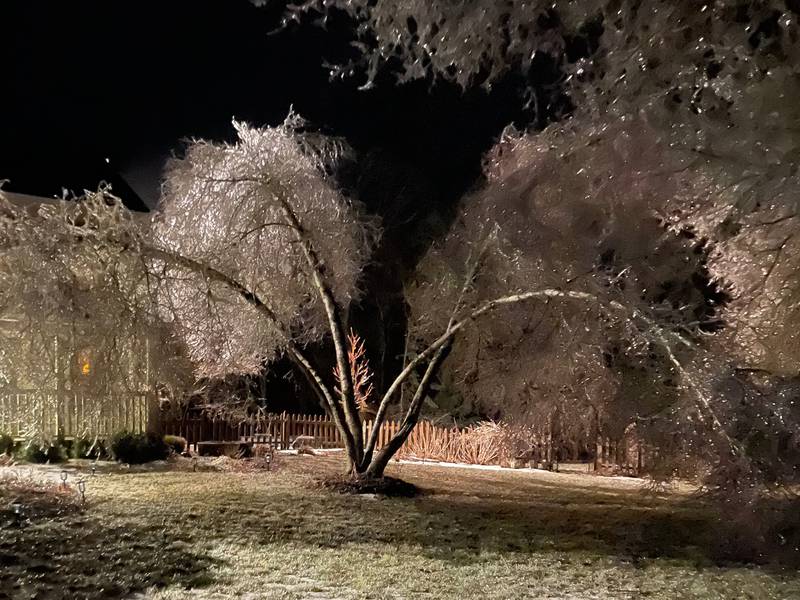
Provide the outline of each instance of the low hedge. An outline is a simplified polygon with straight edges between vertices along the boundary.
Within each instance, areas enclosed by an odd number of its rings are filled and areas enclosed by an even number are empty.
[[[111,440],[110,448],[113,458],[120,462],[131,464],[141,464],[157,460],[164,460],[170,453],[170,449],[161,436],[153,433],[135,433],[123,431],[114,435]]]
[[[13,437],[5,433],[0,433],[0,454],[12,454],[15,444]]]
[[[92,438],[81,437],[73,440],[70,450],[70,457],[78,459],[82,459],[103,460],[111,457],[103,440]]]
[[[61,463],[66,461],[69,456],[69,444],[61,438],[57,438],[46,445],[31,441],[26,444],[22,444],[16,448],[15,454],[16,458],[22,461],[41,464],[48,463]]]

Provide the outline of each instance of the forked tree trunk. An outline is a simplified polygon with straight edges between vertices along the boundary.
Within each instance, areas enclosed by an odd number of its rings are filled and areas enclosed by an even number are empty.
[[[398,432],[390,439],[388,443],[376,452],[368,448],[360,455],[353,446],[346,444],[346,449],[348,461],[346,473],[353,477],[371,479],[383,477],[385,470],[391,459],[400,449],[419,421],[421,410],[433,380],[446,357],[452,344],[448,343],[439,348],[431,359],[419,384]],[[350,429],[350,423],[345,420],[334,420],[344,439],[351,439],[355,437]]]
[[[431,360],[416,390],[405,417],[398,432],[373,456],[364,456],[370,461],[365,470],[366,476],[370,478],[382,478],[385,470],[391,459],[401,448],[419,421],[422,407],[433,380],[447,356],[451,347],[451,341],[439,348]]]

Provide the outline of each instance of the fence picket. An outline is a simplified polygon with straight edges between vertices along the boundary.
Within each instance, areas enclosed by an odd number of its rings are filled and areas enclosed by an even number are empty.
[[[34,434],[53,436],[61,434],[67,437],[93,436],[106,437],[122,429],[140,432],[146,430],[150,395],[137,393],[126,393],[102,399],[88,397],[78,391],[53,393],[34,390],[0,391],[0,431],[6,432],[15,437],[23,437]]]

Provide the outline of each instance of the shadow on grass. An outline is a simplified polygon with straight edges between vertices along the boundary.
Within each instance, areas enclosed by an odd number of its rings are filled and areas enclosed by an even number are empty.
[[[368,540],[390,545],[407,544],[420,546],[431,556],[446,560],[457,554],[462,563],[466,554],[478,560],[481,553],[560,551],[576,551],[617,556],[635,562],[641,558],[664,557],[689,559],[701,563],[710,561],[714,555],[710,537],[708,517],[674,506],[669,511],[633,508],[610,503],[600,505],[532,503],[521,506],[509,506],[429,496],[411,500],[396,499],[370,500],[350,498],[351,502],[360,504],[357,518],[352,517],[354,506],[342,506],[310,530],[301,524],[297,528],[282,527],[277,533],[288,541],[301,541],[330,547]]]
[[[438,541],[434,545],[437,555],[454,544],[471,552],[514,552],[533,553],[545,550],[567,552],[572,551],[615,556],[635,563],[642,558],[666,557],[705,561],[711,554],[707,545],[708,518],[694,510],[672,504],[669,509],[635,506],[604,500],[596,503],[559,501],[554,503],[532,501],[522,505],[511,503],[500,505],[481,501],[467,502],[451,497],[443,499],[434,497],[418,505],[417,510],[427,522],[425,539]]]
[[[192,549],[167,537],[162,527],[129,525],[105,528],[95,521],[90,511],[57,518],[28,521],[21,524],[0,523],[0,599],[55,598],[118,598],[152,586],[159,587],[174,584],[195,587],[206,585],[211,581],[208,571],[211,561]]]
[[[602,482],[524,478],[508,481],[509,475],[421,472],[402,474],[423,488],[437,491],[414,499],[365,497],[341,494],[311,486],[309,475],[288,473],[237,474],[225,473],[146,473],[108,476],[94,483],[94,503],[87,513],[36,522],[26,529],[0,529],[0,597],[27,598],[38,590],[60,590],[61,596],[42,593],[39,597],[125,597],[130,591],[153,586],[202,587],[224,570],[225,554],[216,562],[202,556],[222,544],[260,545],[286,552],[285,543],[295,546],[312,561],[319,549],[357,549],[370,555],[406,552],[460,566],[507,559],[525,561],[538,553],[568,553],[590,570],[592,562],[608,556],[635,566],[644,559],[660,557],[682,560],[701,568],[718,564],[720,541],[713,511],[700,501],[686,497],[657,498]],[[323,463],[308,462],[319,474],[332,470]]]
[[[428,557],[460,564],[484,561],[487,553],[507,553],[572,552],[584,555],[613,557],[636,567],[646,559],[663,558],[683,560],[698,568],[737,564],[732,561],[713,512],[694,498],[664,501],[629,493],[624,496],[609,494],[593,499],[585,494],[561,494],[555,498],[533,497],[526,501],[479,498],[454,495],[430,495],[412,499],[376,499],[327,493],[325,499],[315,498],[306,505],[290,494],[274,499],[279,505],[295,507],[283,512],[279,520],[266,517],[254,532],[260,543],[290,542],[319,547],[337,548],[349,544],[373,543],[393,547],[405,545],[417,546]],[[777,572],[786,571],[780,563],[768,564],[767,569]]]

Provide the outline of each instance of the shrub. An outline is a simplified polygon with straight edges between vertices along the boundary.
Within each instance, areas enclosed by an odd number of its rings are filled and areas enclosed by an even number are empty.
[[[427,422],[422,422],[401,449],[399,456],[412,456],[423,459],[486,465],[494,464],[507,465],[519,465],[544,454],[544,438],[527,426],[483,421],[463,429],[437,427]]]
[[[800,496],[790,494],[769,496],[764,493],[759,494],[750,492],[741,495],[745,497],[715,498],[720,515],[718,527],[715,532],[718,544],[717,549],[718,557],[724,560],[760,563],[775,563],[796,568],[800,566]]]
[[[44,463],[58,463],[65,462],[68,457],[67,444],[63,439],[59,438],[48,444],[43,445],[35,441],[31,441],[17,448],[16,456],[20,461],[43,464]]]
[[[122,431],[113,436],[110,447],[113,457],[118,461],[130,464],[140,464],[157,460],[164,460],[169,454],[169,448],[160,435],[152,433],[133,433],[126,431]]]
[[[108,458],[109,454],[103,442],[98,439],[81,437],[74,440],[71,447],[70,457],[80,459],[103,459]]]
[[[176,454],[181,454],[186,451],[188,443],[184,437],[172,435],[165,435],[163,439],[164,443]]]
[[[4,433],[0,433],[0,454],[11,454],[14,449],[15,444],[13,438],[9,435]]]

